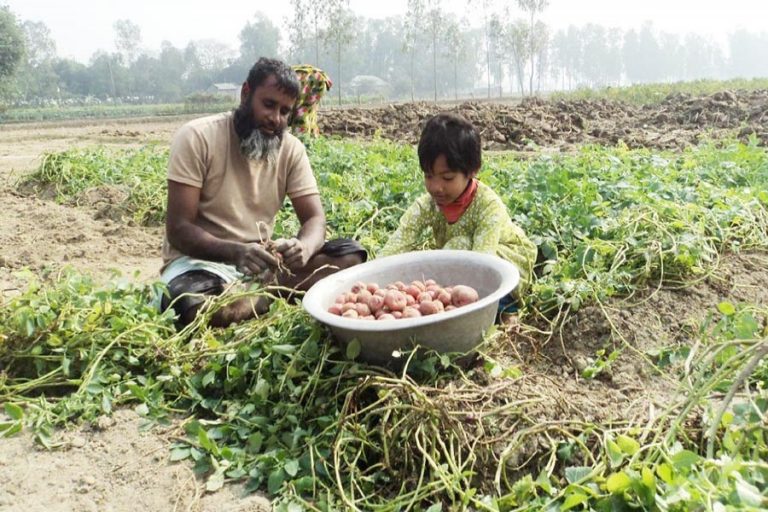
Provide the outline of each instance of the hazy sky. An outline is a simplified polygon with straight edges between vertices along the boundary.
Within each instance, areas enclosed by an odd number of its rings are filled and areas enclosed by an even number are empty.
[[[256,11],[262,11],[283,29],[283,19],[291,14],[288,0],[129,0],[120,2],[100,0],[0,0],[0,5],[7,5],[21,20],[42,21],[48,26],[57,45],[58,55],[86,62],[97,49],[114,51],[113,21],[127,18],[141,26],[143,48],[159,51],[161,41],[168,40],[177,47],[184,47],[192,39],[216,39],[238,48],[238,32]],[[625,28],[639,27],[646,20],[652,21],[657,29],[669,32],[710,34],[722,42],[730,31],[741,28],[756,32],[768,32],[768,0],[737,0],[732,2],[697,0],[642,0],[633,2],[618,0],[551,0],[542,18],[554,31],[572,24],[583,25],[590,22],[606,26]],[[373,18],[405,13],[407,0],[351,0],[352,11]],[[443,0],[447,10],[462,15],[478,14],[479,7],[467,8],[467,0]],[[496,4],[517,5],[514,1],[500,2]],[[480,20],[470,18],[471,24],[476,25]]]

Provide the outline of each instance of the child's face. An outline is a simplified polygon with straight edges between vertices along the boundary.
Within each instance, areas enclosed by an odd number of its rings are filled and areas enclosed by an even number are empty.
[[[477,172],[473,172],[468,177],[459,170],[453,170],[448,167],[447,161],[445,156],[441,154],[435,160],[430,172],[424,174],[425,186],[428,192],[437,204],[441,206],[447,205],[455,201],[462,193],[466,188],[472,178],[476,176]]]

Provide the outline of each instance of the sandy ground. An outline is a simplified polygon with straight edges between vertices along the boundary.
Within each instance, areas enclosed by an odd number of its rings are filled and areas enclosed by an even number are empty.
[[[254,511],[271,509],[268,500],[258,495],[244,495],[241,485],[228,485],[215,493],[205,493],[200,481],[195,478],[188,463],[168,463],[168,444],[174,429],[141,431],[142,419],[131,410],[123,410],[93,426],[85,425],[59,434],[62,446],[54,451],[40,450],[27,432],[0,442],[0,511],[21,512],[110,511]],[[13,193],[13,183],[23,174],[35,169],[44,153],[97,144],[125,147],[151,143],[168,143],[175,129],[184,122],[185,117],[156,120],[104,121],[0,126],[0,203],[2,210],[0,225],[0,290],[5,298],[25,286],[20,273],[25,267],[37,273],[54,272],[68,264],[102,279],[109,279],[115,271],[139,280],[155,279],[160,265],[161,229],[132,227],[106,219],[97,219],[94,210],[69,207],[33,197],[22,197]]]

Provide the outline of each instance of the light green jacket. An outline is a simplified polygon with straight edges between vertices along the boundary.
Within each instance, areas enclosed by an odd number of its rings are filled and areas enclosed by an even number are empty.
[[[526,236],[522,229],[512,222],[506,207],[500,197],[490,188],[478,181],[478,188],[472,203],[456,223],[450,225],[429,194],[422,195],[406,211],[401,218],[399,226],[382,249],[380,255],[384,256],[422,249],[458,249],[469,250],[496,255],[516,265],[520,271],[521,281],[515,293],[518,297],[527,290],[530,284],[537,253],[537,248]],[[431,227],[432,236],[424,244],[424,239]]]

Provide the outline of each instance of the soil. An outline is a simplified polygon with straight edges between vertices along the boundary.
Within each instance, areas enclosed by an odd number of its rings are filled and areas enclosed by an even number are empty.
[[[508,363],[523,369],[519,394],[542,400],[529,413],[531,418],[613,423],[646,417],[666,404],[675,388],[663,375],[653,374],[645,359],[650,351],[690,343],[690,331],[724,300],[762,304],[768,303],[768,253],[754,252],[726,255],[711,276],[683,289],[660,288],[626,300],[580,309],[552,337],[534,333],[533,326],[513,327],[500,341]],[[123,147],[153,143],[168,144],[173,133],[188,117],[104,121],[84,121],[0,126],[0,202],[3,212],[0,222],[0,300],[19,292],[26,279],[19,273],[24,267],[41,276],[70,264],[103,280],[114,278],[114,270],[129,279],[152,280],[159,270],[162,229],[131,226],[104,214],[104,206],[119,201],[119,190],[94,190],[84,207],[63,206],[44,198],[21,195],[13,188],[16,179],[37,166],[43,153],[96,144]],[[706,137],[747,137],[753,132],[762,145],[768,145],[768,91],[745,92],[727,91],[706,97],[674,96],[651,108],[603,101],[550,102],[534,99],[517,104],[466,103],[449,107],[418,103],[371,109],[324,110],[320,117],[324,134],[369,138],[375,135],[413,144],[426,117],[439,110],[457,110],[481,127],[486,148],[523,151],[568,151],[586,143],[613,145],[621,141],[632,147],[680,150]],[[54,451],[39,450],[27,432],[0,442],[0,510],[25,511],[104,510],[108,511],[223,510],[269,510],[269,501],[258,495],[243,496],[242,488],[231,484],[214,493],[206,493],[187,463],[168,463],[168,446],[178,426],[142,430],[142,419],[128,408],[96,423],[57,433],[62,446]],[[600,349],[622,351],[618,359],[595,379],[585,380],[579,375]],[[523,462],[531,453],[519,453]]]

